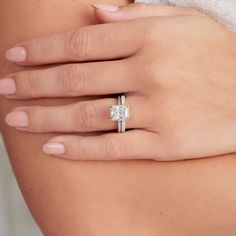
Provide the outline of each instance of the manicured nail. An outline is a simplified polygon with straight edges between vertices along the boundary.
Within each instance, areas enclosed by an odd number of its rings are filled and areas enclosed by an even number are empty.
[[[51,143],[53,142],[49,143],[51,142],[48,143],[43,146],[43,152],[47,154],[54,155],[61,155],[65,154],[65,146],[63,144],[59,143]]]
[[[14,111],[10,113],[6,116],[6,122],[9,126],[13,127],[17,127],[21,128],[26,127],[29,125],[29,119],[27,113],[22,111]]]
[[[3,78],[5,79],[1,79],[0,82],[0,94],[3,95],[14,95],[16,92],[16,85],[14,79],[10,78]]]
[[[98,9],[111,12],[117,12],[120,8],[118,6],[110,4],[97,3],[93,3],[95,4],[92,4],[92,6]]]
[[[10,49],[6,52],[5,56],[8,61],[14,62],[18,63],[23,62],[26,60],[26,51],[24,47],[15,47]]]

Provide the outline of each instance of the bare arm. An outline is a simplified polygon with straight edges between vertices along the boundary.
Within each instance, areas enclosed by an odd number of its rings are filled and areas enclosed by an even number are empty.
[[[12,108],[20,105],[39,104],[60,104],[73,101],[67,100],[18,101],[7,101],[1,97],[0,104],[1,126],[11,161],[21,189],[31,211],[43,231],[47,235],[112,235],[116,236],[123,235],[161,235],[166,236],[181,235],[235,235],[236,231],[235,221],[236,215],[236,162],[234,156],[176,163],[136,162],[71,162],[45,156],[41,150],[42,145],[48,140],[49,135],[37,135],[21,133],[7,127],[4,122],[4,117]],[[1,76],[21,69],[6,63],[3,57],[6,49],[18,42],[33,37],[66,30],[94,22],[89,16],[89,2],[77,1],[48,1],[20,1],[10,0],[1,2],[0,14],[1,42],[0,50],[1,62]]]

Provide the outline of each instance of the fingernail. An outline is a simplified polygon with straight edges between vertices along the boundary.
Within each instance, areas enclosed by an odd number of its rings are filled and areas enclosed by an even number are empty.
[[[120,8],[118,6],[110,4],[97,3],[93,3],[95,4],[92,4],[92,6],[98,9],[107,11],[112,12],[117,12]]]
[[[6,52],[5,56],[8,61],[19,63],[20,62],[24,62],[26,59],[26,51],[24,47],[15,47],[10,49]]]
[[[65,154],[65,146],[63,144],[59,143],[48,143],[44,145],[43,148],[43,152],[47,154],[54,155],[61,155]]]
[[[10,113],[6,116],[6,122],[9,126],[14,127],[27,127],[29,124],[29,119],[27,113],[22,111],[14,111]]]
[[[0,94],[3,95],[12,95],[16,93],[16,85],[14,79],[8,78],[3,78],[5,79],[1,79],[0,82]]]

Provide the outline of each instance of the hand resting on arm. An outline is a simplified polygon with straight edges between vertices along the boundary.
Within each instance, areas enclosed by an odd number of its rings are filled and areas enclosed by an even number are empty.
[[[225,29],[213,20],[198,12],[191,9],[162,6],[148,6],[140,4],[132,4],[127,7],[119,8],[104,13],[103,9],[96,8],[95,15],[103,22],[114,22],[109,24],[102,24],[84,27],[79,29],[35,39],[20,43],[16,47],[9,50],[6,55],[8,60],[27,66],[66,63],[66,65],[22,72],[9,75],[2,80],[2,87],[13,88],[7,91],[8,98],[19,99],[27,99],[49,97],[107,96],[61,106],[43,106],[19,107],[9,114],[6,119],[8,124],[22,131],[41,133],[54,132],[62,132],[66,134],[51,139],[44,147],[44,152],[75,160],[153,159],[163,161],[168,161],[207,157],[226,154],[235,152],[236,112],[235,96],[236,52],[236,36]],[[116,134],[116,124],[109,119],[109,106],[117,102],[112,94],[126,93],[130,112],[130,118],[126,123],[129,131],[123,134]],[[102,131],[106,134],[87,136],[79,135],[78,133],[91,132]]]
[[[235,224],[236,212],[235,200],[236,196],[236,163],[234,155],[216,158],[192,161],[164,163],[148,161],[86,162],[73,162],[50,157],[42,153],[42,145],[56,134],[37,134],[20,132],[7,126],[4,121],[5,117],[14,107],[35,105],[39,106],[62,105],[80,101],[83,98],[63,99],[11,100],[0,98],[0,105],[0,123],[11,162],[19,184],[26,201],[34,217],[45,235],[106,236],[118,236],[122,235],[149,236],[157,235],[172,236],[219,236],[223,235],[235,236],[236,230]],[[22,0],[19,6],[19,1],[10,0],[1,2],[0,15],[0,30],[1,44],[0,48],[1,64],[1,76],[28,69],[18,67],[6,62],[4,58],[5,51],[12,46],[27,39],[69,30],[94,23],[94,20],[89,17],[93,14],[88,10],[91,2],[61,0],[35,1]],[[125,4],[117,1],[116,4]]]

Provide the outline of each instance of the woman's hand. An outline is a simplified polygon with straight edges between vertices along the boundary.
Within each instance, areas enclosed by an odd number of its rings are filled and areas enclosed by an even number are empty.
[[[63,63],[68,63],[49,68],[16,73],[7,76],[0,83],[0,91],[9,98],[16,99],[28,99],[46,97],[68,97],[102,95],[101,99],[85,101],[69,105],[54,107],[20,107],[8,114],[6,120],[9,125],[23,131],[36,132],[81,132],[102,131],[106,133],[94,136],[71,135],[60,135],[50,140],[43,148],[46,153],[70,159],[81,160],[108,159],[106,160],[127,159],[153,159],[163,161],[197,158],[235,152],[236,112],[236,44],[235,36],[207,17],[191,9],[139,4],[132,4],[121,9],[105,5],[96,5],[95,14],[98,19],[103,22],[118,22],[109,24],[103,24],[85,27],[77,30],[35,39],[20,44],[15,48],[9,50],[6,55],[8,60],[27,66]],[[109,119],[109,107],[118,101],[111,94],[125,93],[130,110],[130,118],[127,122],[128,132],[121,134],[116,132],[116,124]]]

